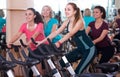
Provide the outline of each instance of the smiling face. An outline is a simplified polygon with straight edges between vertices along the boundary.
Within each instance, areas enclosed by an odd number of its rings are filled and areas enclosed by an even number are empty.
[[[29,22],[34,21],[34,20],[36,16],[33,12],[32,10],[27,10],[25,14],[26,18],[26,21]]]
[[[73,16],[75,16],[75,12],[77,12],[73,9],[72,5],[68,4],[65,9],[65,13],[67,18],[69,18]]]
[[[52,11],[50,7],[48,6],[44,6],[42,9],[41,15],[44,17],[51,17]]]
[[[93,12],[93,14],[94,18],[99,19],[97,18],[102,18],[103,13],[98,9],[96,7]]]

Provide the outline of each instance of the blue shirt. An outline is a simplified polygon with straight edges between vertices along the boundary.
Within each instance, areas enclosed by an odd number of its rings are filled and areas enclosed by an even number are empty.
[[[3,27],[6,23],[6,20],[4,18],[0,17],[0,33]]]
[[[85,16],[83,17],[85,24],[85,28],[87,28],[90,22],[95,21],[95,18],[91,16]]]
[[[49,36],[49,35],[52,31],[53,26],[56,24],[58,25],[58,21],[56,19],[52,18],[46,23],[44,23],[44,32],[46,37]],[[61,39],[61,37],[62,36],[58,35],[56,37],[52,39],[53,44],[54,43]]]

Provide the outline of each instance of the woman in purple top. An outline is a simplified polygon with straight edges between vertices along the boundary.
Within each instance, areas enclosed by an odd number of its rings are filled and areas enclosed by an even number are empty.
[[[118,9],[118,14],[115,18],[115,20],[117,24],[117,25],[120,29],[120,9]]]
[[[120,40],[120,9],[118,9],[118,15],[116,16],[114,21],[112,22],[116,22],[117,27],[115,27],[119,29],[117,32],[118,32],[115,36],[114,34],[114,38],[119,39]]]
[[[101,58],[99,62],[100,63],[108,62],[113,55],[114,53],[114,49],[112,45],[111,46],[111,42],[108,36],[108,22],[107,24],[104,20],[106,16],[106,14],[105,9],[101,6],[96,6],[93,11],[93,15],[95,19],[95,21],[91,22],[86,30],[87,34],[89,34],[91,38],[93,41],[93,42],[95,45],[97,49],[98,53],[99,55],[99,53],[102,54]]]

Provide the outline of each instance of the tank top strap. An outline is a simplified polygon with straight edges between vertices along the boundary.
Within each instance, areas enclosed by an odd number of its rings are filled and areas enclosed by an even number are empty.
[[[66,29],[67,27],[67,34],[69,32],[68,28],[70,23],[70,20],[67,24]]]

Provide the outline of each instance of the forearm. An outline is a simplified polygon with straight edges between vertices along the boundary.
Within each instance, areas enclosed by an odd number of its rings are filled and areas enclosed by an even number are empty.
[[[95,44],[102,41],[103,39],[104,41],[104,39],[107,35],[108,34],[108,30],[103,30],[102,34],[96,39],[93,41],[94,43]]]
[[[14,35],[8,43],[11,44],[9,43],[13,43],[19,39],[22,34],[23,33],[19,32],[15,35]]]
[[[19,39],[19,36],[17,35],[13,36],[12,39],[7,43],[13,43]]]
[[[43,40],[39,42],[39,44],[38,45],[47,41],[48,38],[51,40],[56,36],[59,34],[64,30],[66,26],[64,25],[61,26],[61,27],[53,32]]]
[[[98,39],[93,40],[94,45],[95,44],[102,41],[104,39],[102,38],[96,38]]]
[[[63,43],[69,39],[72,35],[73,34],[68,33],[67,34],[63,36],[63,38],[58,41],[61,43]]]
[[[61,39],[55,43],[58,48],[63,44],[61,43],[63,43],[67,40],[72,36],[70,33],[67,33],[67,35],[64,35],[62,39]]]
[[[91,29],[89,26],[88,26],[86,30],[86,34],[88,35]]]

